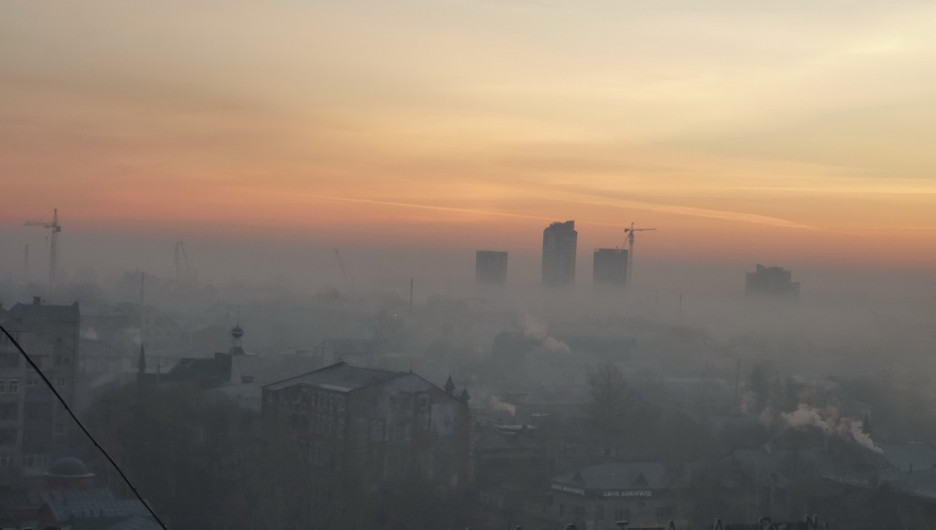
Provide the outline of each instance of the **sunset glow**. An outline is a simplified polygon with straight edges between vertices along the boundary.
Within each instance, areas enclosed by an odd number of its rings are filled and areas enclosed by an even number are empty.
[[[395,2],[5,2],[0,9],[0,168],[4,185],[1,221],[16,225],[59,208],[72,227],[112,231],[119,222],[153,230],[285,226],[287,237],[327,243],[326,236],[366,241],[445,247],[484,244],[504,248],[537,249],[542,228],[552,220],[576,219],[584,248],[619,245],[630,221],[660,228],[653,252],[660,257],[720,254],[747,258],[782,251],[800,260],[853,261],[874,246],[883,265],[936,265],[936,41],[936,6],[926,2],[711,2],[703,11],[690,2],[504,0],[420,2]]]

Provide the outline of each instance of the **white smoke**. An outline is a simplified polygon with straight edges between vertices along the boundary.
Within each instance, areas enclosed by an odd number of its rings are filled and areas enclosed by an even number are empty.
[[[490,396],[487,402],[490,407],[494,410],[500,412],[507,412],[512,416],[516,416],[516,406],[512,404],[502,401],[494,396]]]
[[[861,422],[853,419],[841,416],[834,407],[829,407],[823,410],[801,403],[795,411],[788,413],[782,413],[778,416],[782,422],[792,428],[816,427],[829,435],[848,438],[865,448],[878,453],[883,453],[882,449],[876,445],[867,433],[863,431]]]
[[[520,324],[524,336],[535,340],[548,351],[556,353],[571,353],[569,346],[564,342],[548,335],[546,326],[529,316],[525,316]]]

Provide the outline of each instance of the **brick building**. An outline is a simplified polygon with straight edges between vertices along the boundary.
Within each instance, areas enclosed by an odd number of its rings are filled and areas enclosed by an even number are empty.
[[[288,424],[303,449],[308,464],[316,468],[316,475],[331,483],[329,487],[351,487],[371,490],[388,481],[417,477],[428,480],[453,490],[462,490],[470,479],[470,458],[469,454],[470,422],[467,392],[457,394],[450,379],[444,390],[411,372],[396,372],[356,367],[340,362],[321,369],[263,386],[262,414]]]

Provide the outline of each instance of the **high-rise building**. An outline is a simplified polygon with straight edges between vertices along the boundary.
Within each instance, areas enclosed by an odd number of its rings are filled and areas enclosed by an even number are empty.
[[[612,285],[624,287],[627,283],[628,253],[626,249],[599,248],[595,250],[594,254],[593,269],[593,282],[597,285]]]
[[[35,371],[27,364],[13,343],[4,336],[0,336],[0,482],[6,483],[20,476],[43,472],[53,460],[68,454],[67,436],[72,422],[67,413]],[[75,405],[77,379],[79,363],[78,352],[80,311],[77,303],[70,305],[46,305],[37,296],[31,304],[15,304],[3,318],[3,325],[39,367],[58,392],[71,406]]]
[[[502,284],[506,283],[507,273],[508,253],[501,251],[490,251],[480,250],[476,252],[476,280],[478,283],[491,284]]]
[[[792,296],[798,295],[800,288],[800,282],[792,282],[792,273],[781,267],[766,267],[757,263],[755,271],[746,273],[746,293],[749,295],[769,295]]]
[[[555,222],[545,229],[543,235],[542,280],[545,285],[554,286],[571,285],[575,279],[576,252],[577,248],[577,232],[574,226],[574,220],[563,222]]]

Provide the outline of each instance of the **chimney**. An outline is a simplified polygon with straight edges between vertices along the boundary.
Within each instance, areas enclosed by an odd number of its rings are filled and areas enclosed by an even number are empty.
[[[41,305],[41,297],[39,296],[34,296],[33,299],[33,305]]]

